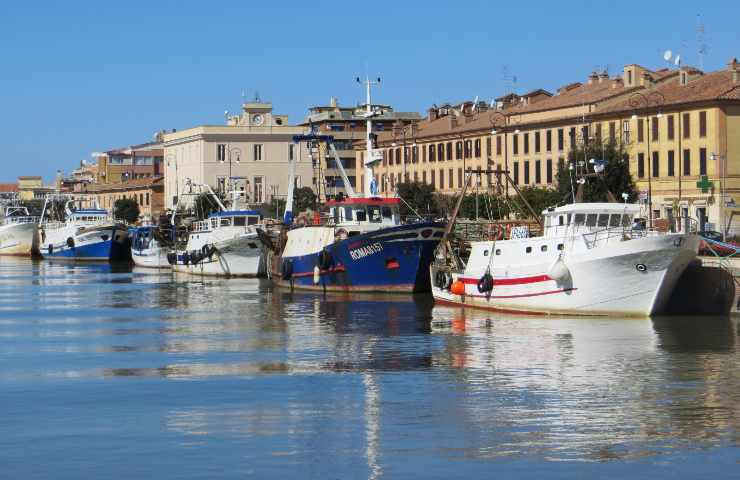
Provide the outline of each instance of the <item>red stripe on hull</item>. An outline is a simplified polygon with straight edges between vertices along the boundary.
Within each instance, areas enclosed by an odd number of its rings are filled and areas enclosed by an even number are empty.
[[[537,275],[537,276],[513,278],[494,278],[494,286],[499,285],[518,285],[536,283],[552,280],[552,278],[547,275]],[[475,278],[463,278],[461,277],[457,279],[461,281],[465,284],[472,284],[477,285],[479,279]]]
[[[435,303],[442,305],[453,307],[466,307],[497,312],[523,315],[538,316],[549,315],[546,312],[517,310],[515,309],[487,306],[470,305],[464,303],[435,298]]]

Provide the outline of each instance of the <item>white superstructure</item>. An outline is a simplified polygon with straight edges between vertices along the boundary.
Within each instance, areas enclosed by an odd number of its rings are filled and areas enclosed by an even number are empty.
[[[603,315],[614,314],[645,316],[660,312],[685,268],[696,256],[700,239],[692,230],[693,223],[688,218],[676,220],[672,228],[682,233],[647,231],[639,221],[639,205],[611,203],[576,203],[544,211],[544,227],[542,236],[530,237],[526,230],[514,228],[509,239],[471,242],[470,255],[462,270],[443,268],[439,262],[432,266],[433,295],[438,302],[501,310],[536,313],[591,314]]]
[[[0,255],[7,255],[30,256],[33,252],[37,251],[38,246],[37,241],[37,232],[39,217],[30,216],[26,208],[11,203],[2,206],[0,218]]]

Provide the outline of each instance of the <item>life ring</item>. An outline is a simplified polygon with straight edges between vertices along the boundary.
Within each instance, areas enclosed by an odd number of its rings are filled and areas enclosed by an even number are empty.
[[[492,240],[496,241],[497,240],[502,240],[504,237],[504,230],[501,225],[495,224],[491,224],[493,225],[490,225],[489,235],[491,239]]]
[[[75,248],[75,242],[73,237],[68,237],[66,241],[66,245],[70,248]]]
[[[293,264],[292,260],[287,259],[289,260],[284,260],[282,261],[281,270],[282,278],[285,280],[289,280],[292,278],[293,272]]]
[[[493,277],[487,272],[481,277],[477,283],[477,288],[479,293],[483,294],[492,291],[493,287]]]
[[[327,270],[331,268],[332,260],[332,255],[328,250],[324,249],[318,254],[318,265],[321,270]]]

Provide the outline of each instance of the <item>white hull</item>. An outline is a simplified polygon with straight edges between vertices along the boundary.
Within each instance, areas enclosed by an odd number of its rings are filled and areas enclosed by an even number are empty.
[[[567,269],[567,275],[559,275],[560,281],[551,277],[553,264],[558,258],[558,251],[542,256],[542,263],[496,265],[495,258],[490,265],[495,287],[488,293],[479,293],[478,281],[488,268],[486,263],[467,268],[463,274],[452,273],[453,281],[460,279],[465,285],[465,295],[457,295],[435,284],[432,289],[435,300],[441,303],[497,310],[545,314],[606,315],[647,316],[661,311],[684,270],[695,257],[699,241],[696,235],[677,234],[649,236],[616,243],[610,243],[588,250],[565,255],[562,263]],[[493,242],[486,242],[492,252],[494,247]],[[432,279],[436,273],[433,266]]]
[[[234,238],[211,244],[206,236],[199,241],[191,238],[185,251],[177,251],[177,261],[172,267],[174,271],[197,275],[212,276],[223,276],[258,277],[261,261],[261,245],[257,233],[247,233]],[[194,263],[190,260],[184,263],[183,258],[186,253],[192,258],[192,252],[199,253],[212,245],[216,247],[215,252],[209,256],[205,256]]]
[[[161,247],[155,247],[155,248],[136,250],[132,248],[131,253],[133,261],[136,266],[148,268],[168,269],[172,268],[167,259],[167,250]]]
[[[0,225],[0,255],[30,256],[33,252],[37,250],[37,223],[12,223],[10,224]]]

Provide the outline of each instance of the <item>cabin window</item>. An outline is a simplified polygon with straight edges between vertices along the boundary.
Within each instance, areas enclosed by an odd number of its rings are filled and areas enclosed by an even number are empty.
[[[248,225],[255,225],[259,223],[259,217],[255,216],[249,216],[248,218],[247,216]]]
[[[352,221],[353,217],[352,215],[352,211],[351,207],[344,207],[343,211],[344,215],[343,221]]]
[[[564,244],[561,243],[557,245],[557,250],[561,251],[564,250]]]
[[[619,214],[614,214],[610,216],[609,226],[612,227],[618,227],[620,224],[621,219],[621,215]]]
[[[220,221],[220,226],[225,227],[231,226],[231,218],[221,218]]]
[[[365,209],[355,209],[355,213],[356,221],[360,222],[364,222],[367,221],[367,215]]]
[[[632,220],[630,215],[626,214],[622,216],[621,226],[626,227],[632,226],[631,225]]]
[[[242,227],[246,225],[246,217],[234,217],[233,222],[234,226],[240,227],[241,226]]]
[[[495,255],[501,255],[502,252],[501,249],[496,249],[495,251]]]
[[[489,254],[489,249],[488,251],[487,249],[483,251],[483,256],[488,256]]]
[[[585,214],[581,213],[577,213],[576,215],[575,213],[575,225],[578,226],[584,225],[585,221]]]
[[[211,221],[211,228],[216,228],[218,224],[218,220],[216,218],[212,218]],[[205,223],[203,226],[205,228],[207,228]]]
[[[609,220],[609,214],[600,214],[598,218],[598,226],[600,227],[604,227],[608,226]]]
[[[542,245],[541,248],[541,252],[547,252],[548,248],[548,246],[546,245]]]
[[[370,220],[370,222],[377,223],[381,222],[381,212],[380,207],[376,206],[369,206],[368,208],[368,212]]]
[[[530,246],[528,247],[526,247],[526,253],[528,254],[532,252],[532,247]]]
[[[559,221],[559,226],[563,226],[564,224],[564,219],[563,215],[561,215],[558,217]]]
[[[332,208],[331,210],[331,214],[333,217],[335,223],[339,223],[339,209],[337,208]]]
[[[571,224],[572,214],[568,213],[567,216],[567,225],[570,225]]]
[[[383,219],[392,219],[392,211],[390,207],[388,207],[384,206],[383,208],[382,206],[382,215]]]
[[[586,225],[587,227],[591,227],[596,226],[598,214],[587,214],[586,221]]]

